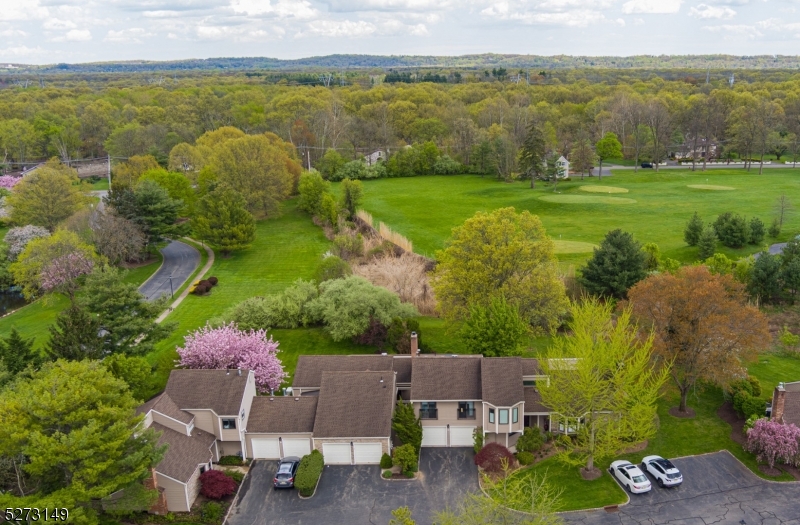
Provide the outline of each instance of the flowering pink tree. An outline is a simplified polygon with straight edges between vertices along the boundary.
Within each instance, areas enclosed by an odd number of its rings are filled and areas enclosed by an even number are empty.
[[[10,189],[14,187],[23,178],[19,177],[14,177],[6,175],[2,175],[4,176],[0,176],[0,188],[6,189]]]
[[[232,323],[218,328],[204,327],[185,337],[185,346],[177,349],[180,365],[194,369],[216,369],[239,368],[253,370],[257,389],[263,393],[276,389],[287,376],[277,355],[279,343],[267,335],[265,330],[241,331]]]
[[[800,428],[793,424],[785,424],[765,419],[758,419],[752,428],[747,431],[747,441],[744,449],[756,454],[758,461],[767,462],[771,468],[777,461],[787,464],[798,465],[800,458]]]
[[[44,227],[32,225],[27,225],[20,227],[14,227],[9,230],[4,237],[4,241],[8,248],[8,257],[10,261],[15,261],[22,252],[29,242],[37,238],[46,237],[50,237],[50,232]]]
[[[56,258],[44,267],[41,273],[41,288],[48,292],[55,291],[64,293],[69,297],[71,302],[74,302],[75,294],[78,289],[77,279],[82,276],[91,273],[94,267],[94,261],[83,253],[77,252],[73,252]]]

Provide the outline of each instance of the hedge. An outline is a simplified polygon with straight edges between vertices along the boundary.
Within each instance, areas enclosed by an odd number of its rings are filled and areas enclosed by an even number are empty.
[[[317,483],[324,467],[324,459],[322,453],[317,450],[313,450],[310,454],[303,456],[295,476],[295,480],[294,484],[302,496],[309,497],[314,493]]]

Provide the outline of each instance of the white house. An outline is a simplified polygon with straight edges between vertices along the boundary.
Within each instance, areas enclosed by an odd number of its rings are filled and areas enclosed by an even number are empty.
[[[564,179],[569,178],[570,174],[569,169],[570,164],[568,160],[564,156],[560,156],[556,163],[557,168],[559,169],[560,177]]]
[[[380,150],[377,150],[363,157],[368,166],[371,166],[377,163],[379,160],[384,161],[386,160],[384,151]]]

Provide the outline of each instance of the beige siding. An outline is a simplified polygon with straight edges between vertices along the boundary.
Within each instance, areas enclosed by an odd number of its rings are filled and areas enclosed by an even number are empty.
[[[209,410],[189,410],[195,417],[195,426],[200,429],[214,435],[219,439],[220,435],[219,427],[217,419],[213,412]]]
[[[474,402],[476,414],[475,419],[458,419],[458,401],[449,401],[447,402],[437,402],[437,411],[438,418],[434,420],[426,419],[421,421],[421,426],[444,426],[449,424],[451,426],[480,426],[483,415],[482,405],[481,402]],[[416,402],[414,404],[415,415],[419,415],[420,403]]]
[[[172,479],[162,475],[156,472],[158,486],[163,488],[167,503],[167,507],[170,512],[187,512],[190,510],[187,506],[187,499],[186,486]]]
[[[187,491],[189,498],[189,502],[190,506],[193,505],[200,491],[200,484],[199,480],[200,474],[200,470],[199,465],[193,475],[187,483]]]
[[[524,403],[520,403],[511,407],[494,407],[487,403],[483,403],[483,413],[478,420],[483,422],[484,433],[494,432],[502,434],[507,433],[522,432],[524,428]],[[509,410],[508,424],[504,425],[499,424],[499,412],[500,408]],[[495,408],[495,423],[489,423],[489,408]],[[517,423],[513,423],[513,408],[518,407],[518,419]]]
[[[254,374],[250,371],[248,382],[244,394],[242,405],[245,415],[240,427],[243,433],[247,428],[247,422],[249,419],[251,407],[253,399],[256,395],[256,388],[254,378]]]
[[[279,438],[288,439],[297,439],[305,437],[311,440],[313,434],[309,433],[284,433],[280,434],[260,433],[248,433],[245,435],[246,447],[246,458],[252,458],[253,456],[252,440],[255,439],[271,438],[275,439]],[[313,450],[314,446],[312,441],[311,447]]]
[[[235,441],[240,442],[241,439],[240,434],[240,429],[238,428],[240,421],[238,417],[236,417],[237,425],[237,429],[221,429],[218,433],[218,438],[222,441],[226,442],[231,441]],[[229,418],[224,418],[220,417],[218,423],[220,429],[222,426],[222,419],[231,419]]]
[[[320,451],[322,454],[323,450],[322,443],[374,443],[380,441],[382,445],[382,451],[387,454],[391,454],[389,440],[389,438],[362,438],[346,439],[324,438],[313,439],[313,448]]]
[[[241,441],[218,441],[218,445],[221,456],[238,455],[241,451]]]
[[[143,423],[143,424],[145,428],[149,428],[153,421],[152,415],[152,411],[148,411],[148,412],[145,416]]]
[[[181,422],[166,416],[160,413],[155,411],[151,411],[153,421],[185,435],[189,435],[188,428],[185,424]]]

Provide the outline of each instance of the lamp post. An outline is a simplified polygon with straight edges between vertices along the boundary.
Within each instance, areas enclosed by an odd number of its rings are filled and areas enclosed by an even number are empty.
[[[170,288],[171,292],[171,296],[174,300],[174,292],[172,280],[172,275],[170,275],[169,278]]]

